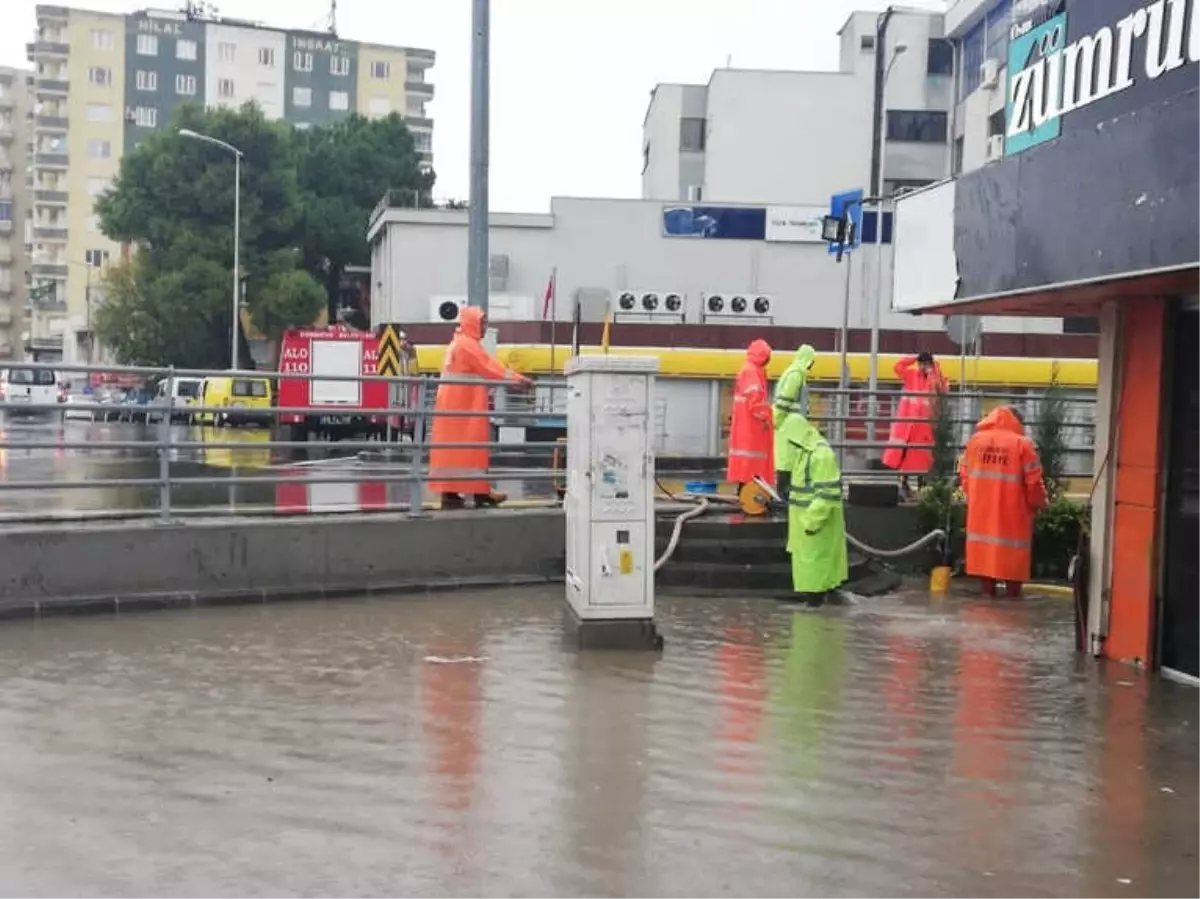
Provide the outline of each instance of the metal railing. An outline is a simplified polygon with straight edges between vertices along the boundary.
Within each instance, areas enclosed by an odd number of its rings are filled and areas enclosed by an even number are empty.
[[[66,365],[26,364],[20,368],[93,383],[102,379],[143,380],[159,388],[153,400],[139,404],[98,383],[92,396],[70,395],[63,401],[39,403],[19,395],[26,385],[10,383],[0,407],[0,525],[87,518],[155,518],[162,522],[216,515],[283,515],[394,511],[425,516],[440,498],[429,490],[432,425],[437,418],[479,417],[480,412],[434,411],[438,376],[389,378],[370,376]],[[494,437],[486,443],[437,443],[443,449],[486,447],[491,455],[487,470],[446,469],[435,473],[438,481],[461,483],[486,479],[529,503],[557,503],[569,448],[564,441],[566,390],[562,378],[538,378],[535,390],[521,392],[495,381],[454,377],[453,382],[494,388],[488,416]],[[813,388],[810,392],[811,418],[841,455],[847,478],[897,478],[877,464],[895,417],[889,414],[897,393],[881,393],[878,439],[866,440],[868,391]],[[309,406],[239,406],[240,397],[210,405],[176,396],[184,378],[357,383],[358,402]],[[988,403],[1007,402],[1025,406],[1027,423],[1036,400],[1027,394],[951,393],[962,446]],[[657,475],[668,483],[688,478],[723,479],[725,457],[699,451],[684,458],[659,455]],[[1074,477],[1090,477],[1090,414],[1066,425],[1078,438],[1068,437]],[[389,383],[388,405],[362,405],[366,384]],[[266,426],[247,430],[223,426],[231,415]],[[1095,399],[1072,397],[1072,402],[1088,409]],[[659,392],[670,390],[670,379],[662,379]]]

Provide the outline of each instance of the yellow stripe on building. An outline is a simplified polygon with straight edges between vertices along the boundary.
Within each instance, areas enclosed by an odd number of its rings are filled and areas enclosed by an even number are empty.
[[[1097,360],[1014,357],[967,358],[965,369],[966,381],[975,385],[1026,387],[1046,386],[1050,382],[1056,368],[1059,383],[1066,388],[1096,388],[1098,374]],[[658,357],[661,375],[672,378],[733,379],[744,362],[745,352],[741,350],[713,350],[642,347],[621,347],[613,350],[614,354]],[[567,347],[556,347],[552,368],[550,347],[546,345],[500,345],[497,355],[503,363],[524,374],[561,373],[571,352]],[[839,381],[840,354],[826,352],[818,354],[811,376],[816,381]],[[445,348],[440,346],[418,347],[418,359],[421,371],[440,371]],[[867,354],[857,353],[848,355],[851,381],[864,382],[869,379],[870,360]],[[902,356],[895,354],[881,354],[879,358],[879,381],[886,383],[898,382],[893,369]],[[962,368],[959,357],[939,357],[943,374],[953,382],[960,380]],[[776,353],[767,368],[770,378],[779,378],[791,361],[792,353]],[[598,347],[584,347],[583,355],[595,355],[601,352]]]

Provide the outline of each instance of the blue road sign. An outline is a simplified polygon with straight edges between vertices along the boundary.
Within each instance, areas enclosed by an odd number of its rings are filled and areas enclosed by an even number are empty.
[[[850,217],[854,227],[853,236],[850,246],[842,248],[837,242],[828,243],[828,252],[832,255],[836,255],[839,251],[848,252],[861,245],[863,190],[859,189],[832,195],[830,205],[830,215],[839,219],[845,216],[848,206],[850,210]]]

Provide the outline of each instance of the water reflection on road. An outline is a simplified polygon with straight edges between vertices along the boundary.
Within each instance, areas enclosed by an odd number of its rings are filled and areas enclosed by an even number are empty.
[[[376,510],[410,503],[412,488],[408,483],[371,479],[406,474],[407,465],[364,464],[356,461],[357,450],[342,449],[338,443],[314,443],[308,449],[273,450],[265,445],[271,438],[268,429],[224,429],[178,425],[171,428],[171,441],[206,444],[200,448],[173,448],[169,454],[171,477],[212,479],[214,484],[173,484],[171,495],[172,508],[225,514],[268,511],[287,513]],[[0,483],[158,479],[161,463],[154,443],[159,439],[155,426],[117,422],[63,421],[0,420],[0,438],[11,445],[0,449]],[[0,516],[157,509],[161,495],[156,485],[26,491],[0,490]],[[553,494],[548,480],[520,479],[519,474],[497,474],[496,487],[515,499],[550,499]],[[257,475],[286,477],[302,483],[274,484],[220,483],[231,477]],[[20,447],[33,442],[88,443],[88,449]],[[325,483],[318,479],[328,476],[358,478],[362,483]],[[144,448],[105,447],[118,442],[145,442]],[[221,448],[227,443],[237,443],[239,448]],[[425,502],[435,498],[425,493]]]
[[[1075,661],[1069,605],[1054,600],[970,605],[902,597],[813,614],[758,600],[670,598],[659,604],[665,654],[577,653],[564,640],[559,587],[373,601],[350,601],[7,624],[0,631],[0,891],[6,894],[307,895],[1197,895],[1196,692]]]

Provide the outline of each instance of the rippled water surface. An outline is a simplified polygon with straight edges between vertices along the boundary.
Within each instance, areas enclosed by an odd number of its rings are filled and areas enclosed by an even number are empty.
[[[1070,606],[1058,599],[985,604],[903,597],[813,613],[750,599],[660,599],[664,654],[577,653],[566,640],[558,587],[355,602],[348,601],[6,624],[0,628],[0,891],[6,895],[784,895],[1197,895],[1197,695],[1193,690],[1079,662],[1072,656]]]

